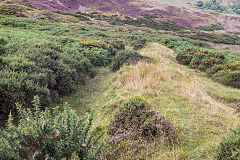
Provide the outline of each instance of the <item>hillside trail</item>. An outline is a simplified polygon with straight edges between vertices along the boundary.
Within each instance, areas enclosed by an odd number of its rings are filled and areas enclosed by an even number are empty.
[[[157,64],[153,65],[151,70],[155,70],[153,74],[157,74],[157,77],[153,76],[151,82],[146,82],[151,79],[151,75],[146,75],[146,80],[138,79],[137,72],[133,73],[133,77],[127,76],[131,79],[126,79],[130,85],[135,85],[136,89],[142,88],[147,85],[152,85],[152,83],[159,83],[156,81],[165,81],[175,87],[172,92],[175,94],[180,94],[186,96],[189,100],[193,100],[206,101],[212,106],[218,105],[217,111],[220,108],[225,109],[226,105],[221,103],[221,101],[210,96],[206,93],[205,88],[209,87],[213,90],[227,91],[225,93],[232,93],[240,96],[239,90],[228,88],[208,80],[206,77],[197,71],[189,68],[185,66],[181,65],[176,62],[175,57],[174,51],[164,46],[157,43],[149,43],[146,47],[139,51],[140,54],[146,56],[150,57],[157,61]],[[115,88],[119,88],[123,90],[124,85],[121,84],[117,85],[120,81],[114,79],[120,76],[121,78],[121,74],[112,72],[110,71],[109,67],[98,67],[96,69],[97,73],[95,77],[91,79],[87,80],[86,85],[80,85],[74,93],[68,96],[60,98],[57,104],[60,105],[64,102],[68,102],[73,109],[80,113],[84,113],[89,110],[93,107],[97,107],[97,105],[103,104],[103,101],[112,101],[109,97],[108,89],[110,89],[110,92],[115,92]],[[139,64],[141,72],[149,72],[146,68],[150,66]],[[131,84],[131,81],[137,82],[139,84]],[[161,92],[161,87],[160,89],[155,92]],[[219,98],[222,96],[215,95]],[[174,79],[171,77],[175,77]]]
[[[69,103],[71,107],[72,108],[78,112],[80,114],[82,114],[91,109],[96,101],[98,100],[100,95],[104,92],[106,85],[103,85],[102,83],[108,76],[110,72],[110,69],[107,67],[100,67],[96,68],[96,72],[97,72],[95,77],[86,81],[87,82],[83,85],[80,85],[74,93],[68,96],[61,97],[58,101],[58,102],[53,105],[60,105],[60,106],[65,102]]]
[[[68,102],[73,109],[80,115],[84,114],[94,108],[96,108],[95,113],[95,119],[93,124],[93,128],[99,128],[107,132],[108,127],[114,117],[115,112],[119,103],[134,96],[140,96],[147,100],[152,109],[160,113],[171,121],[174,125],[179,134],[179,141],[184,142],[171,149],[167,148],[158,144],[151,148],[151,144],[149,144],[150,149],[153,159],[160,159],[190,159],[189,155],[194,159],[212,159],[215,153],[215,149],[222,137],[228,133],[229,129],[235,127],[239,122],[239,117],[231,106],[230,102],[226,102],[221,98],[225,97],[234,97],[239,100],[240,94],[239,90],[224,86],[209,79],[203,73],[185,66],[178,64],[175,58],[176,54],[170,49],[158,43],[149,43],[146,47],[139,51],[140,54],[154,59],[154,63],[150,63],[142,61],[134,65],[124,66],[117,72],[111,72],[108,67],[102,67],[96,68],[97,73],[95,77],[86,81],[86,85],[80,85],[74,93],[59,100],[57,105],[62,105],[63,102]],[[161,152],[154,152],[157,150],[161,150]]]

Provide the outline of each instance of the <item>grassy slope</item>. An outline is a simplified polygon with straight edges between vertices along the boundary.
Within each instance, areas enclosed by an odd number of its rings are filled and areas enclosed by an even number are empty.
[[[152,110],[158,111],[163,115],[169,118],[174,124],[178,133],[178,142],[170,145],[161,145],[158,139],[145,145],[139,154],[130,156],[131,148],[128,154],[122,154],[118,159],[141,159],[139,158],[156,159],[214,159],[215,150],[221,138],[228,133],[229,129],[235,126],[240,121],[234,110],[230,106],[229,100],[240,100],[240,91],[238,90],[223,86],[208,79],[201,73],[178,64],[174,59],[173,51],[163,46],[156,43],[151,43],[145,49],[141,50],[141,54],[152,57],[157,61],[153,64],[148,64],[144,62],[140,62],[136,65],[122,68],[119,72],[115,73],[110,72],[106,69],[102,68],[98,69],[99,75],[89,82],[82,91],[81,89],[70,97],[66,97],[61,100],[65,101],[69,101],[77,111],[83,113],[93,106],[97,108],[97,114],[94,128],[106,130],[113,116],[116,109],[115,104],[120,101],[136,95],[144,97],[153,106]],[[103,157],[109,148],[106,148]],[[106,143],[108,138],[105,134]]]

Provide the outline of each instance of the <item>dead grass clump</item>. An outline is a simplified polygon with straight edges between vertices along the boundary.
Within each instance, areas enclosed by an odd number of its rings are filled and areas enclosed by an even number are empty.
[[[120,110],[111,123],[109,127],[109,129],[108,133],[110,136],[110,143],[115,144],[119,143],[120,142],[129,138],[138,139],[146,139],[144,138],[150,139],[161,136],[163,139],[172,140],[174,136],[175,131],[173,126],[171,122],[166,118],[158,113],[153,111],[150,111],[150,108],[146,101],[139,97],[135,97],[127,101],[120,106]]]

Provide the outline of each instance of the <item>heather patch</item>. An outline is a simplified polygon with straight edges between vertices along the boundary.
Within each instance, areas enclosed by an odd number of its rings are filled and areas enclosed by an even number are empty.
[[[150,111],[150,107],[148,103],[146,101],[139,97],[135,97],[127,101],[120,105],[120,110],[110,124],[108,133],[110,136],[110,142],[113,143],[118,143],[130,137],[137,138],[152,138],[160,136],[165,139],[167,139],[172,140],[174,136],[175,131],[173,126],[171,122],[163,116],[162,117],[159,113],[152,111]]]

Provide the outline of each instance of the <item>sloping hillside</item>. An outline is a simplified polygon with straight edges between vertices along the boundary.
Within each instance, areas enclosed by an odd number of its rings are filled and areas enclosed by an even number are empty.
[[[208,26],[212,24],[217,24],[222,25],[225,29],[225,31],[234,32],[238,32],[240,29],[240,17],[233,15],[227,15],[219,13],[215,13],[210,11],[203,11],[199,9],[188,7],[191,5],[184,4],[185,1],[181,1],[177,3],[176,1],[171,1],[166,3],[166,1],[150,0],[147,1],[143,0],[90,0],[72,0],[74,1],[66,0],[59,0],[55,1],[43,0],[25,0],[24,2],[43,9],[59,11],[64,12],[73,12],[100,11],[104,13],[118,13],[122,15],[136,17],[140,16],[144,14],[157,14],[157,16],[154,20],[159,23],[166,21],[173,21],[180,25],[187,27]],[[184,5],[174,5],[179,3]]]
[[[147,159],[166,160],[191,160],[212,159],[223,160],[228,159],[239,160],[240,128],[235,127],[239,125],[240,105],[240,55],[239,50],[240,40],[238,33],[221,34],[215,32],[215,28],[222,28],[218,25],[212,25],[213,31],[204,31],[210,26],[202,26],[198,28],[187,28],[166,20],[182,17],[201,15],[234,17],[213,12],[184,8],[180,4],[176,7],[165,2],[161,4],[156,1],[134,1],[98,0],[72,1],[77,6],[72,7],[70,1],[21,1],[9,0],[0,2],[0,136],[0,159],[23,160],[35,159],[39,160],[44,159],[129,160],[143,160]],[[211,47],[215,46],[221,48],[229,48],[229,50],[221,50]],[[89,9],[87,13],[76,12],[79,8],[83,11]],[[235,52],[229,51],[232,46]],[[111,8],[101,8],[107,6]]]
[[[69,101],[70,105],[75,109],[83,113],[93,106],[96,107],[96,120],[94,124],[94,128],[99,131],[108,131],[108,127],[113,119],[118,110],[118,104],[132,97],[139,96],[147,100],[151,107],[151,110],[158,112],[170,119],[177,131],[177,139],[174,144],[164,142],[160,139],[155,139],[152,141],[143,140],[140,142],[132,140],[128,140],[118,144],[113,145],[109,143],[110,139],[109,135],[105,135],[106,147],[101,155],[103,159],[119,159],[124,160],[129,159],[167,159],[171,160],[194,159],[214,159],[218,145],[224,135],[229,134],[228,130],[238,124],[239,119],[238,115],[232,107],[231,103],[224,100],[227,94],[240,100],[240,90],[225,87],[210,80],[205,78],[203,74],[178,64],[175,60],[175,55],[173,51],[168,48],[157,43],[151,43],[139,52],[143,55],[148,56],[154,59],[155,63],[140,62],[135,65],[123,66],[119,72],[114,73],[102,68],[98,69],[99,75],[88,83],[85,87],[74,94],[63,98],[59,104],[65,101]]]

